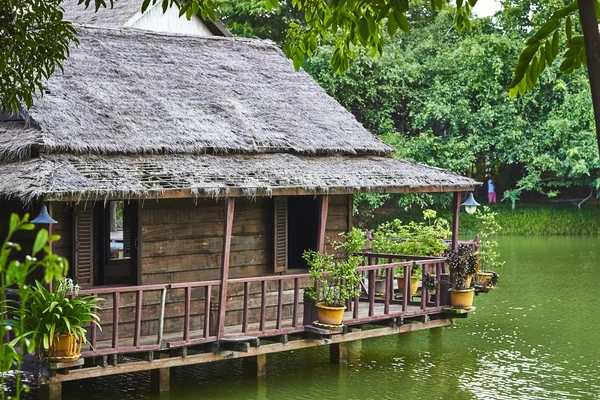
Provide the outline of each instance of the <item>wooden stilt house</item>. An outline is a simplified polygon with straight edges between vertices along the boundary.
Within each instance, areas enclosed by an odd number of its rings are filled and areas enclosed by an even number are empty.
[[[331,252],[330,242],[351,228],[354,193],[459,192],[472,190],[477,181],[439,169],[390,157],[393,149],[376,138],[304,72],[296,72],[281,51],[272,42],[227,38],[206,38],[82,26],[78,28],[80,46],[74,47],[62,73],[57,73],[45,84],[44,95],[31,110],[0,121],[0,211],[3,230],[11,212],[38,214],[42,203],[48,204],[51,216],[59,222],[51,228],[63,238],[53,249],[71,262],[70,274],[87,292],[103,297],[102,332],[90,329],[91,348],[84,348],[83,357],[104,357],[104,374],[127,372],[136,368],[110,370],[105,357],[135,353],[165,351],[218,342],[224,351],[235,338],[269,338],[306,332],[302,317],[302,289],[307,280],[307,268],[301,256],[305,249]],[[346,325],[440,314],[443,306],[439,293],[436,302],[426,298],[417,303],[406,297],[396,305],[393,298],[380,302],[372,297],[355,300],[346,318]],[[53,378],[54,382],[93,376],[86,368]],[[443,260],[418,261],[443,275]],[[162,368],[157,364],[139,369]],[[387,268],[394,267],[392,254]],[[454,196],[457,211],[460,196]],[[459,220],[456,212],[455,239]]]

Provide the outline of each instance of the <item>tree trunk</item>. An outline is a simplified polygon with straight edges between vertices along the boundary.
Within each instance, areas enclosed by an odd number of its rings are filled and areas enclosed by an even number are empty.
[[[596,17],[596,12],[594,4],[594,0],[578,0],[578,6],[584,37],[588,75],[590,83],[596,129],[596,134],[598,143],[599,155],[600,153],[600,33],[598,29],[598,21]]]

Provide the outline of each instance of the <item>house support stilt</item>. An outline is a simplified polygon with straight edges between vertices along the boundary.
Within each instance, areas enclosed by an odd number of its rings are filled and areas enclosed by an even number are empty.
[[[153,393],[158,393],[167,392],[170,390],[171,368],[165,367],[166,368],[154,369],[150,371],[151,377],[151,389]],[[168,358],[168,355],[162,353],[159,358]]]
[[[257,354],[259,355],[244,358],[243,363],[244,373],[248,376],[253,376],[260,377],[266,375],[266,354]]]
[[[330,362],[333,364],[345,364],[347,361],[347,344],[343,342],[339,343],[335,343],[330,345]]]
[[[39,400],[61,400],[62,396],[62,382],[58,381],[53,381],[49,382],[45,382],[40,385],[39,394]]]

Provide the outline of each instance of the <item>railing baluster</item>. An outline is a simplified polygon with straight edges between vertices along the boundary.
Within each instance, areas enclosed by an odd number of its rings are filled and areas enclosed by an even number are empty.
[[[207,339],[210,337],[210,323],[211,301],[211,285],[207,285],[205,288],[205,297],[204,320],[204,338]]]
[[[112,343],[112,347],[117,350],[119,346],[119,314],[120,292],[113,292],[113,326]]]
[[[368,294],[369,302],[369,316],[374,316],[375,296],[376,274],[377,270],[369,270],[368,274],[369,278],[369,296]]]
[[[141,330],[142,310],[143,294],[143,290],[138,290],[136,293],[136,311],[135,320],[134,343],[134,347],[140,347]]]
[[[250,294],[249,286],[249,282],[244,282],[244,300],[243,311],[242,332],[247,335],[248,327],[248,318],[249,296],[249,292]]]
[[[384,314],[388,316],[390,309],[390,298],[393,293],[393,287],[392,285],[392,290],[390,290],[390,285],[392,282],[391,277],[393,273],[393,267],[387,267],[386,270],[386,278],[385,293]]]
[[[276,330],[280,330],[282,326],[282,322],[283,290],[283,279],[279,279],[278,282],[278,290],[277,311],[277,315]]]
[[[359,296],[358,296],[354,298],[353,316],[353,319],[358,319],[359,315]]]
[[[261,307],[260,324],[259,329],[261,332],[265,330],[266,310],[266,296],[267,282],[268,281],[265,280],[261,281]]]
[[[422,265],[422,270],[421,283],[422,281],[421,290],[421,309],[424,310],[426,309],[427,298],[428,296],[428,292],[424,286],[423,284],[424,282],[423,278],[426,274],[428,271],[428,266],[429,265],[426,264]]]
[[[299,304],[299,279],[295,277],[294,282],[294,297],[293,316],[292,327],[297,327],[298,320]]]
[[[409,266],[404,266],[404,279],[403,298],[402,309],[404,312],[408,311],[408,304],[410,295],[411,287],[411,267]]]
[[[97,328],[96,324],[92,323],[90,329],[90,341],[92,349],[90,350],[95,350],[97,342]],[[94,299],[95,298],[98,297],[97,294],[93,294]]]
[[[438,285],[436,289],[435,300],[435,305],[436,307],[440,307],[441,301],[441,282],[442,268],[442,264],[438,262],[437,264],[436,262],[436,277],[437,283]]]
[[[184,312],[184,329],[183,340],[187,343],[190,339],[190,331],[191,309],[191,293],[192,291],[190,285],[184,288],[185,299]]]

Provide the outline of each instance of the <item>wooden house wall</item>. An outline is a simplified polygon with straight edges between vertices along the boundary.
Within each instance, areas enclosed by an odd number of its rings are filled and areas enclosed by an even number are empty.
[[[325,252],[329,254],[336,254],[338,258],[342,256],[342,254],[339,250],[336,252],[332,245],[332,242],[338,242],[343,240],[339,233],[348,232],[352,227],[352,215],[353,195],[333,195],[329,197],[328,212],[325,237],[326,241]]]
[[[154,284],[216,280],[220,278],[224,209],[224,201],[207,200],[162,200],[158,202],[145,202],[142,209],[142,284]],[[231,247],[230,270],[229,279],[273,275],[273,200],[269,198],[258,198],[254,201],[236,198]],[[347,231],[349,226],[351,196],[330,196],[326,229],[327,251],[332,253],[331,241],[341,240],[339,233]],[[184,290],[170,290],[166,303],[164,332],[168,335],[183,331],[184,321]],[[160,309],[160,291],[144,294],[142,335],[152,335],[158,333],[158,317]],[[241,325],[243,316],[243,285],[233,283],[228,286],[226,326]],[[135,293],[122,295],[120,306],[120,334],[124,337],[132,336],[135,311]],[[191,330],[203,330],[204,318],[205,292],[202,287],[192,291],[192,308]],[[256,282],[250,285],[249,308],[249,323],[257,323],[260,318],[261,296],[261,284]],[[266,320],[276,319],[277,307],[277,282],[270,282],[268,286]],[[293,311],[293,287],[291,282],[284,286],[283,318],[291,318]],[[213,288],[211,295],[213,332],[215,328],[219,288]],[[109,298],[102,316],[104,321],[112,321],[112,303]],[[100,337],[110,337],[113,327],[106,323]]]

